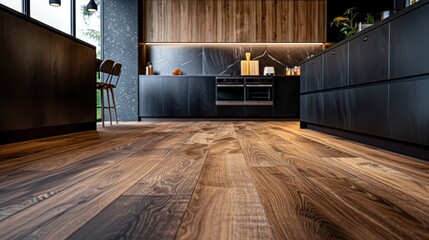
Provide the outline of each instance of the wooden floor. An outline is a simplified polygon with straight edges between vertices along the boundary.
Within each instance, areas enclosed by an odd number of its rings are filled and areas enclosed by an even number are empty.
[[[230,239],[429,239],[429,163],[309,130],[300,130],[297,122],[156,122],[126,123],[98,130],[15,144],[0,146],[0,239]]]

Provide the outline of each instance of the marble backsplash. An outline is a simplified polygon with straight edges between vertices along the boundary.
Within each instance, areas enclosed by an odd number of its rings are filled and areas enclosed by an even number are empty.
[[[154,74],[161,75],[170,75],[173,70],[178,67],[183,71],[185,75],[197,75],[201,74],[212,75],[226,74],[233,75],[240,75],[240,61],[245,59],[245,52],[252,52],[251,60],[259,60],[259,71],[262,76],[264,66],[274,66],[276,75],[283,75],[286,67],[292,67],[297,65],[309,56],[322,51],[322,46],[312,45],[245,45],[241,46],[237,45],[207,46],[175,46],[149,45],[146,50],[147,54],[147,60],[153,64],[154,70]]]

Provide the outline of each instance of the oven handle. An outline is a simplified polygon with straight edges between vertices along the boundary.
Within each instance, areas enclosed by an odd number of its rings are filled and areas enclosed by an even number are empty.
[[[271,106],[273,105],[273,101],[246,101],[245,105],[248,106]]]
[[[243,106],[245,105],[245,101],[216,101],[216,105],[225,106]]]
[[[273,87],[273,85],[251,85],[247,84],[246,86],[249,87]]]
[[[217,87],[244,87],[244,85],[219,85],[218,83]]]

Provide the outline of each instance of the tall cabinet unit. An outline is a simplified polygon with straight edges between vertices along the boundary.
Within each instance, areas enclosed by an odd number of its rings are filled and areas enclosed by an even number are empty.
[[[371,143],[376,144],[383,142],[387,148],[399,147],[398,151],[424,158],[429,158],[429,104],[429,49],[427,45],[429,41],[429,32],[425,30],[429,21],[429,1],[420,1],[392,17],[380,22],[356,35],[337,44],[312,58],[305,60],[300,66],[307,71],[302,71],[301,86],[301,127],[310,126],[348,136],[362,136],[358,139],[370,139]]]

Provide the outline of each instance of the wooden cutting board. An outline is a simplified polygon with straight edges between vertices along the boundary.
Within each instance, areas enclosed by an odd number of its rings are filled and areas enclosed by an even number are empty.
[[[248,61],[245,60],[241,61],[241,75],[259,75],[259,61],[257,60],[252,60]]]

